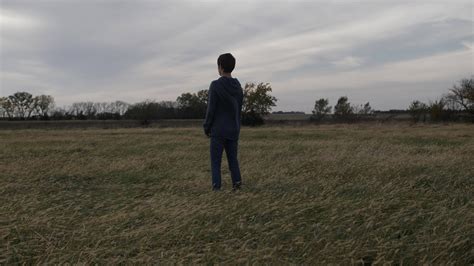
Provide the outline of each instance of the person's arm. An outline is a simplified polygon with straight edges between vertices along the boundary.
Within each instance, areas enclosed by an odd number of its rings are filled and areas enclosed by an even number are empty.
[[[205,134],[209,136],[211,127],[213,122],[216,106],[216,98],[215,91],[214,82],[212,82],[209,88],[208,95],[208,101],[206,113],[205,120],[203,124]]]
[[[242,117],[241,112],[242,112],[243,100],[243,89],[241,89],[239,97],[239,121],[240,121]]]

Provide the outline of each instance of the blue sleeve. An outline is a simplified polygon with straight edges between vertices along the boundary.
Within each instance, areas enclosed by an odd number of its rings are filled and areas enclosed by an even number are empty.
[[[211,82],[208,93],[208,102],[205,119],[203,126],[205,131],[209,131],[212,125],[216,108],[216,100],[217,100],[215,92],[215,82]]]
[[[239,118],[240,120],[242,116],[241,115],[243,104],[243,97],[244,97],[243,93],[243,89],[241,87],[239,98]]]

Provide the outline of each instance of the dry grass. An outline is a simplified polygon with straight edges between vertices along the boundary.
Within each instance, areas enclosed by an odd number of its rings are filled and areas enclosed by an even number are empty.
[[[380,126],[372,125],[329,125],[298,128],[282,127],[244,128],[241,133],[239,154],[244,191],[231,193],[225,154],[223,160],[223,192],[212,192],[209,161],[209,141],[198,128],[162,129],[52,130],[0,130],[0,264],[25,263],[191,263],[279,263],[353,264],[361,262],[390,262],[402,264],[474,264],[473,238],[474,234],[474,127],[470,125]]]

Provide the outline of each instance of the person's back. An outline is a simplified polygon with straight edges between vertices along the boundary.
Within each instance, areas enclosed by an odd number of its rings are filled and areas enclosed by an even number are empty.
[[[210,96],[209,97],[208,109],[210,110],[214,109],[214,115],[212,123],[210,127],[210,136],[223,137],[229,139],[237,140],[239,138],[241,118],[241,111],[243,100],[243,93],[240,82],[235,78],[223,76],[211,83],[209,91]]]
[[[221,186],[221,165],[222,153],[225,148],[232,179],[233,190],[241,189],[241,179],[239,166],[237,156],[238,141],[240,133],[241,117],[241,113],[243,101],[243,91],[240,83],[237,79],[232,77],[231,74],[235,66],[235,58],[229,53],[219,56],[217,61],[219,74],[222,76],[219,79],[212,81],[208,93],[208,103],[205,120],[203,124],[204,130],[206,135],[211,138],[210,148],[212,173],[212,184],[213,190],[220,190]]]

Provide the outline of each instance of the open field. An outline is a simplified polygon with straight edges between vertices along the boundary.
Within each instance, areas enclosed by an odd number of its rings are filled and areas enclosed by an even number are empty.
[[[239,155],[244,190],[234,193],[229,192],[231,183],[225,155],[223,159],[223,192],[212,192],[209,159],[209,142],[200,128],[154,128],[63,130],[0,130],[0,264],[25,263],[171,263],[305,263],[310,264],[376,262],[447,264],[474,264],[474,126],[467,124],[439,125],[359,125],[242,128]]]

